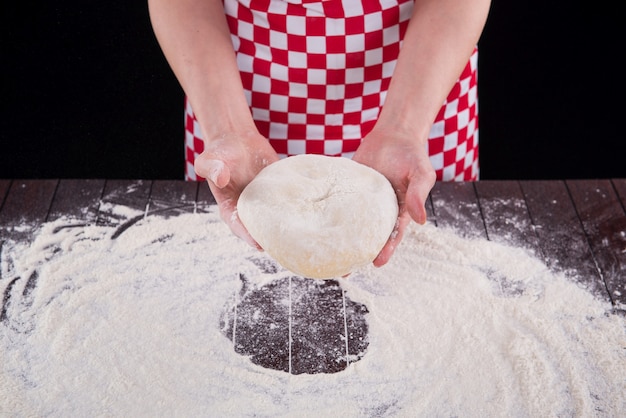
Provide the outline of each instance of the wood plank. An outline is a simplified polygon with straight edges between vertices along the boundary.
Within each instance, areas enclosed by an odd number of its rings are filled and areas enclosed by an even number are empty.
[[[478,237],[483,238],[487,237],[484,223],[482,218],[474,185],[472,182],[437,182],[431,192],[431,197],[433,209],[433,219],[438,227],[442,227],[451,228],[457,231],[461,235],[468,238],[474,238]]]
[[[145,214],[149,199],[152,182],[143,180],[108,180],[105,185],[98,213],[97,223],[100,225],[107,225],[111,226],[123,224],[136,217]]]
[[[608,290],[612,293],[616,300],[615,301],[622,304],[622,309],[626,309],[626,299],[626,274],[622,274],[621,276],[615,277],[615,287]],[[620,201],[622,207],[626,212],[626,178],[624,179],[613,179],[612,182]],[[626,226],[619,232],[620,233],[613,236],[615,246],[621,254],[626,253]]]
[[[616,190],[610,180],[568,180],[566,183],[588,239],[598,267],[609,295],[615,305],[623,306],[626,302],[626,292],[623,279],[626,275],[626,214]]]
[[[599,297],[608,300],[606,289],[597,268],[583,228],[565,183],[561,181],[521,181],[521,185],[532,221],[540,243],[545,262],[551,269],[564,274],[572,279],[577,281]]]
[[[537,236],[534,229],[526,202],[520,184],[516,181],[483,181],[475,183],[481,210],[489,239],[496,242],[501,242],[527,249],[536,255],[540,256],[540,249]]]
[[[150,204],[148,214],[158,214],[162,216],[173,216],[180,213],[190,212],[194,212],[196,204],[196,200],[198,192],[198,183],[179,180],[155,180],[152,185],[150,196]]]
[[[0,179],[0,212],[7,194],[11,184],[11,180],[5,179]]]
[[[615,189],[618,196],[622,205],[622,207],[626,209],[626,178],[622,179],[612,179],[611,183]]]
[[[8,238],[15,239],[29,239],[34,231],[45,221],[58,184],[58,180],[15,180],[11,184],[0,214],[0,239]]]
[[[220,325],[224,335],[232,341],[236,352],[246,356],[254,363],[266,368],[297,374],[335,373],[343,371],[349,363],[360,361],[369,343],[367,322],[364,317],[368,312],[367,306],[348,299],[338,280],[313,280],[296,276],[283,277],[258,287],[241,274],[242,290],[236,298],[236,303],[224,312]],[[264,263],[259,266],[272,269],[270,265]]]
[[[239,275],[243,282],[243,286],[236,305],[224,313],[220,327],[224,333],[233,343],[235,352],[248,357],[255,364],[267,368],[285,372],[289,372],[291,362],[289,344],[290,324],[289,313],[290,303],[284,303],[289,300],[290,282],[288,277],[275,280],[260,287],[250,285],[245,276]]]
[[[345,317],[343,307],[343,292],[337,280],[318,281],[300,277],[291,277],[290,297],[291,309],[291,373],[296,374],[332,373],[340,371],[347,367],[347,355],[345,335]]]
[[[198,182],[198,192],[196,200],[197,210],[206,210],[212,205],[216,205],[216,201],[208,186],[207,182]]]
[[[4,256],[7,243],[11,241],[18,241],[24,243],[30,243],[34,238],[36,232],[46,218],[58,184],[58,180],[17,180],[10,183],[9,189],[0,211],[0,259],[2,263],[2,269],[0,269],[0,322],[5,322],[7,309],[14,288],[20,281],[20,277],[16,275],[12,261]],[[20,285],[19,294],[26,295],[36,286],[38,275],[35,270]]]
[[[19,241],[27,243],[33,240],[37,230],[46,219],[58,184],[58,180],[26,180],[22,181],[12,181],[0,213],[0,260],[4,260],[5,244],[9,241]],[[6,278],[0,270],[0,289],[2,289],[0,299],[0,323],[6,319],[6,310],[14,287],[20,278],[14,276],[13,266],[9,263],[4,271]],[[38,276],[35,271],[26,281],[21,291],[23,295],[27,293],[36,286]]]
[[[97,218],[100,202],[105,184],[105,180],[75,179],[64,179],[59,182],[48,216],[47,221],[53,221],[63,217],[87,222],[95,222]]]

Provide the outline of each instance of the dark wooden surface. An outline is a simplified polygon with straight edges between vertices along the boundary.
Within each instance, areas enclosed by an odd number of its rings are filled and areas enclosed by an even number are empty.
[[[592,291],[602,294],[614,304],[626,304],[626,179],[606,180],[528,181],[481,181],[474,183],[437,183],[432,191],[428,207],[429,219],[437,225],[455,228],[465,237],[482,237],[524,247],[533,251],[554,269],[565,271],[577,271]],[[128,221],[111,210],[111,204],[127,206],[148,213],[170,213],[197,210],[215,203],[205,184],[170,180],[4,180],[0,180],[0,241],[10,237],[28,238],[38,224],[65,216],[101,224],[115,225]]]
[[[432,191],[427,207],[430,221],[438,226],[455,228],[462,236],[484,238],[525,248],[533,252],[552,268],[570,275],[583,283],[591,292],[613,304],[617,313],[626,303],[626,179],[531,181],[481,181],[473,183],[437,183]],[[134,220],[114,211],[115,205],[123,205],[137,210],[141,217],[152,214],[171,216],[184,212],[203,210],[215,203],[205,184],[179,181],[109,180],[0,180],[0,250],[7,239],[29,240],[40,223],[67,216],[89,223],[114,226],[122,229]],[[299,350],[314,352],[320,347],[306,347],[311,341],[323,341],[324,329],[350,324],[348,343],[335,337],[341,329],[330,332],[324,344],[330,346],[328,355],[335,355],[343,349],[353,359],[366,345],[367,326],[362,317],[367,307],[346,309],[351,303],[336,282],[324,285],[289,280],[289,286],[300,286],[304,301],[311,299],[316,307],[320,305],[319,295],[327,295],[328,308],[339,319],[307,328],[318,334],[298,335],[298,331],[292,331],[298,338],[281,358],[264,359],[261,352],[256,352],[260,365],[265,361],[278,364],[275,368],[293,373],[337,372],[324,368],[321,361],[305,364],[290,356]],[[228,335],[233,341],[236,350],[254,357],[254,344],[246,346],[246,338],[259,342],[267,340],[267,335],[234,336]],[[242,301],[262,300],[277,289],[267,288],[266,295],[250,293],[242,296]],[[288,330],[277,337],[280,344],[287,344]],[[352,336],[358,336],[361,346],[350,346]],[[265,352],[268,345],[277,341],[265,342]],[[229,320],[225,311],[224,322]]]

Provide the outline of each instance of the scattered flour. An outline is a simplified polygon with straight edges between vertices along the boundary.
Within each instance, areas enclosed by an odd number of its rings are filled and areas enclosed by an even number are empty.
[[[293,375],[256,366],[233,350],[232,343],[219,330],[219,319],[226,302],[240,287],[239,273],[260,284],[285,276],[288,272],[263,273],[248,259],[263,256],[230,234],[215,212],[169,218],[147,217],[115,238],[112,227],[74,226],[67,219],[44,225],[33,244],[5,243],[2,249],[0,295],[5,295],[0,326],[0,416],[443,416],[588,416],[617,417],[626,410],[626,338],[624,318],[608,313],[611,307],[563,277],[554,274],[524,251],[483,240],[469,240],[433,226],[411,226],[391,263],[381,269],[366,267],[341,282],[351,299],[368,306],[369,346],[363,358],[341,373]]]

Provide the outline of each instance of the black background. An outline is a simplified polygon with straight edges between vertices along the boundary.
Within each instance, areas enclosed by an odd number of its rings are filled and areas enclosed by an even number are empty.
[[[183,177],[183,95],[158,46],[150,25],[146,0],[76,1],[3,1],[0,13],[1,118],[0,123],[0,178],[130,178],[179,179]],[[625,17],[617,3],[564,2],[551,0],[518,2],[494,0],[487,24],[479,44],[480,163],[482,179],[542,179],[626,177],[623,151],[624,125],[623,37]]]

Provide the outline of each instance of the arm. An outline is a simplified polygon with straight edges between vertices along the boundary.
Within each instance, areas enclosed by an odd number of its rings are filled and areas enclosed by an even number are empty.
[[[425,144],[432,124],[445,99],[465,66],[477,43],[484,26],[491,0],[416,0],[412,17],[407,30],[382,113],[377,124],[377,128],[399,128]]]
[[[218,137],[224,133],[233,131],[254,132],[255,128],[244,95],[223,7],[221,0],[148,0],[150,15],[155,33],[167,60],[188,97],[205,134],[210,138]]]
[[[416,0],[384,106],[376,125],[363,141],[353,158],[376,169],[386,176],[397,191],[400,208],[398,228],[375,261],[375,265],[382,265],[386,263],[401,240],[404,229],[411,218],[422,225],[426,220],[425,202],[435,182],[435,174],[429,161],[426,148],[428,137],[433,121],[476,46],[485,23],[491,0]]]
[[[169,63],[187,96],[201,127],[205,143],[205,150],[197,159],[195,165],[196,172],[209,180],[209,186],[218,204],[223,219],[237,235],[255,245],[236,215],[236,204],[241,191],[264,166],[279,159],[268,141],[258,133],[245,98],[222,1],[218,0],[148,0],[151,20],[157,39]]]

